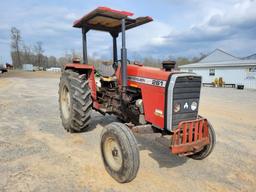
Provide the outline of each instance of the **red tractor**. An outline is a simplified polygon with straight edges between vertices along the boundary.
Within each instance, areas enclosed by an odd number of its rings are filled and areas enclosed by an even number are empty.
[[[170,143],[170,149],[171,153],[192,158],[198,160],[205,159],[212,151],[215,144],[215,134],[213,128],[206,118],[199,116],[198,113],[201,85],[201,77],[195,74],[179,72],[174,70],[174,62],[164,62],[162,68],[155,68],[147,67],[142,64],[135,63],[131,64],[127,57],[125,31],[152,21],[152,17],[139,17],[135,19],[130,17],[133,13],[115,10],[105,7],[99,7],[80,19],[74,22],[74,27],[82,29],[83,49],[83,64],[76,60],[71,64],[66,64],[60,80],[59,91],[59,100],[61,117],[64,128],[69,132],[77,132],[86,131],[90,125],[91,115],[93,110],[97,111],[104,115],[107,114],[115,114],[121,122],[114,122],[106,126],[102,132],[100,145],[103,162],[108,173],[116,180],[121,183],[129,182],[136,177],[139,167],[140,162],[138,149],[136,139],[133,132],[156,132],[171,136]],[[91,30],[95,30],[109,33],[113,39],[113,63],[100,65],[97,71],[93,65],[88,65],[87,50],[87,32]],[[117,43],[117,39],[120,32],[122,37],[121,60],[118,59]]]

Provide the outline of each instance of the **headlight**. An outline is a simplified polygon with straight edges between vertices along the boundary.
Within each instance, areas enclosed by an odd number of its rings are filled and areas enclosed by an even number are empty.
[[[191,106],[191,110],[194,111],[197,109],[197,104],[198,106],[197,102],[193,101],[195,102],[192,102]]]
[[[176,113],[180,111],[181,107],[182,106],[178,103],[175,103],[174,106],[174,112]]]

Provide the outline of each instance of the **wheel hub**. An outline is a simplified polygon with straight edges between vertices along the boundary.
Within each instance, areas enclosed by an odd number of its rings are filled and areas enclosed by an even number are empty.
[[[113,151],[112,149],[112,153],[113,157],[117,157],[118,155],[118,151],[115,147]]]
[[[104,150],[105,158],[107,163],[113,170],[117,171],[122,167],[123,157],[122,155],[120,146],[118,142],[113,138],[107,138],[105,141],[104,146]]]
[[[64,119],[68,119],[70,116],[71,103],[70,98],[70,94],[68,88],[65,86],[63,86],[61,93],[61,106],[62,112]]]

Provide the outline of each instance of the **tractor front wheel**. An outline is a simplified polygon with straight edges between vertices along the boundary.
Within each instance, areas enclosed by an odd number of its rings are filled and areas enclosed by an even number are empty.
[[[121,183],[126,183],[132,181],[136,177],[139,167],[140,162],[139,157],[139,152],[136,140],[131,130],[125,125],[121,123],[111,123],[103,129],[101,137],[101,152],[106,171],[117,181]]]
[[[216,137],[215,132],[211,124],[208,121],[208,125],[209,137],[210,143],[207,145],[200,151],[192,155],[187,156],[195,160],[201,160],[205,158],[210,155],[213,150],[216,143]]]
[[[59,89],[59,102],[60,114],[63,126],[67,131],[72,132],[80,132],[85,130],[88,126],[90,121],[92,109],[91,91],[88,84],[88,80],[86,79],[86,75],[80,75],[72,70],[67,70],[62,73],[60,80]]]

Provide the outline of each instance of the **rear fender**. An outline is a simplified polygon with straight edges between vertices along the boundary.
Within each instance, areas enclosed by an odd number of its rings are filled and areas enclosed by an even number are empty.
[[[97,105],[97,103],[95,103],[97,98],[96,86],[95,75],[94,77],[95,70],[94,66],[85,64],[76,64],[72,63],[74,64],[66,64],[64,68],[64,70],[68,70],[69,69],[74,71],[80,74],[81,75],[85,73],[89,81],[89,86],[91,90],[91,94],[93,101],[94,105]]]
[[[94,66],[86,64],[80,64],[73,63],[69,64],[66,64],[64,68],[65,70],[70,69],[72,69],[78,72],[85,73],[83,72],[93,71],[95,70]]]

